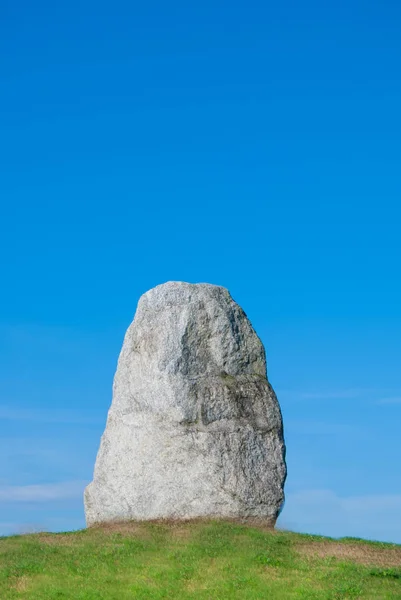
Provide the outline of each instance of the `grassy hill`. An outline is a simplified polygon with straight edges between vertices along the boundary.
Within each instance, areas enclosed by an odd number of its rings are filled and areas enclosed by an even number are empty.
[[[77,600],[175,599],[182,600],[197,598],[206,600],[237,599],[245,600],[295,598],[327,600],[366,598],[376,599],[401,598],[401,546],[353,539],[334,540],[323,537],[268,530],[258,527],[229,522],[205,521],[206,522],[120,524],[61,534],[44,533],[0,538],[0,600],[23,598],[38,600],[72,599]]]

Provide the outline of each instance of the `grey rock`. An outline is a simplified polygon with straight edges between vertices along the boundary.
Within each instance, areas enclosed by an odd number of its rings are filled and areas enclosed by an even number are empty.
[[[97,457],[93,480],[85,490],[84,500],[87,525],[109,521],[157,519],[184,519],[202,517],[261,519],[274,525],[284,500],[283,488],[286,475],[285,452],[281,412],[276,396],[267,379],[264,347],[244,312],[225,288],[207,284],[169,282],[148,291],[140,299],[134,320],[126,332],[113,385],[113,399]]]

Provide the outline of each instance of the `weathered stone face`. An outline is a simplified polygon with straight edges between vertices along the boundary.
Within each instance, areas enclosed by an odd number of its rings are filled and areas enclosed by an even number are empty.
[[[112,403],[96,462],[93,482],[85,489],[85,511],[87,524],[117,520],[167,518],[184,519],[199,517],[254,517],[275,523],[284,499],[283,487],[286,475],[285,454],[281,414],[275,394],[267,379],[264,348],[242,309],[235,303],[225,288],[204,284],[169,282],[152,289],[141,297],[134,320],[127,330],[114,381]]]

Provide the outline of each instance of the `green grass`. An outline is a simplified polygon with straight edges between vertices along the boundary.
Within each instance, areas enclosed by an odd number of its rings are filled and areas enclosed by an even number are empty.
[[[272,532],[261,528],[220,521],[208,521],[179,524],[151,523],[118,525],[62,534],[37,534],[0,538],[0,600],[22,598],[40,600],[72,599],[77,600],[175,599],[182,600],[197,598],[206,600],[237,599],[281,599],[332,600],[366,598],[376,599],[401,598],[401,546],[348,539],[339,541],[321,537],[282,532]]]

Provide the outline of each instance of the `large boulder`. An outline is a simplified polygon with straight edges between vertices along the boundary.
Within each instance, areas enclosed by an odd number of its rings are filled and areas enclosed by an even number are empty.
[[[283,488],[286,475],[285,454],[281,413],[276,396],[267,379],[264,347],[244,312],[225,288],[213,285],[170,282],[150,290],[140,298],[135,318],[126,333],[114,381],[112,403],[97,457],[93,480],[85,490],[85,511],[87,524],[134,519],[185,519],[199,517],[238,518],[255,518],[274,524],[282,506],[284,497]]]

